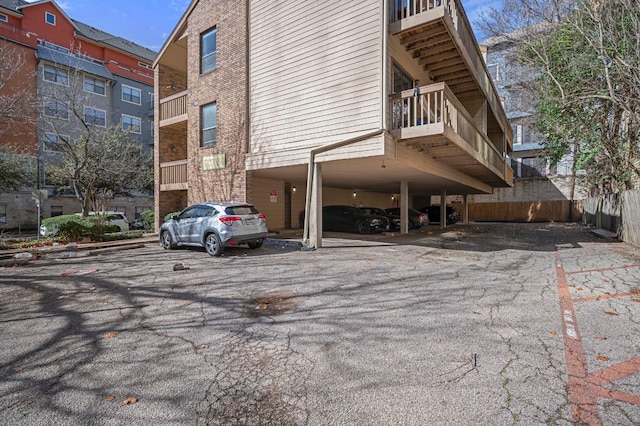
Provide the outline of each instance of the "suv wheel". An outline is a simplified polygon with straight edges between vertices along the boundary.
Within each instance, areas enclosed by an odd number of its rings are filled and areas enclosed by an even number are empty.
[[[167,231],[163,231],[161,235],[161,244],[164,249],[171,249],[173,246],[171,239],[170,233]]]
[[[263,240],[259,240],[259,241],[250,242],[248,243],[248,247],[251,249],[257,249],[263,246]]]
[[[207,253],[211,256],[220,256],[223,252],[223,248],[219,238],[215,233],[211,233],[206,236],[205,241],[205,249]]]

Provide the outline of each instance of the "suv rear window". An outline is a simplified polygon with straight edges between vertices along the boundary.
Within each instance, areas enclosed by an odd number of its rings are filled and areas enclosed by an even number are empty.
[[[259,214],[259,212],[255,207],[247,205],[243,205],[245,206],[234,206],[228,207],[225,209],[225,213],[231,215],[242,215]]]

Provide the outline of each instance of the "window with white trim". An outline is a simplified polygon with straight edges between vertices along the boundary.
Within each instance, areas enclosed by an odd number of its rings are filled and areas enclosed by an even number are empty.
[[[141,90],[130,86],[122,85],[122,99],[123,101],[139,105],[141,104]]]
[[[3,14],[0,14],[0,22],[6,22],[4,23],[8,22],[8,16]]]
[[[84,91],[93,93],[101,95],[105,95],[106,90],[105,82],[104,80],[88,76],[84,76]]]
[[[217,103],[211,103],[201,107],[201,147],[211,147],[216,145],[217,133]]]
[[[493,63],[495,64],[488,64],[487,67],[489,74],[493,81],[499,81],[500,79],[499,67],[497,63]]]
[[[43,75],[44,80],[49,81],[67,86],[68,84],[68,70],[64,69],[53,66],[54,65],[45,64],[43,68],[44,76]]]
[[[523,126],[521,125],[516,125],[515,139],[514,144],[522,144],[523,142]]]
[[[88,107],[84,107],[84,119],[87,124],[91,124],[103,127],[106,127],[106,111],[92,108]]]
[[[201,34],[200,44],[201,56],[201,75],[216,68],[217,64],[217,29],[213,28]]]
[[[44,101],[44,115],[50,117],[62,119],[69,119],[69,109],[67,104],[47,97]]]
[[[43,142],[43,149],[46,151],[56,151],[60,150],[60,142],[64,139],[69,137],[62,136],[52,133],[44,133]]]
[[[123,114],[122,117],[122,130],[128,130],[132,133],[141,134],[141,119],[138,117],[131,116]]]
[[[51,25],[56,25],[56,15],[53,14],[49,12],[45,12],[45,22]]]

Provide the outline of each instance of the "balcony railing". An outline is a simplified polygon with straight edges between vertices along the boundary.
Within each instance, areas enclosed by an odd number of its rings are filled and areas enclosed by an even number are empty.
[[[176,122],[187,120],[187,91],[183,91],[160,100],[159,104],[160,124],[161,126],[175,123]]]
[[[438,83],[411,90],[404,91],[391,97],[391,126],[392,132],[399,140],[405,140],[413,138],[443,136],[449,127],[459,137],[449,142],[468,152],[471,151],[477,159],[506,181],[505,163],[503,156],[491,142],[486,134],[480,130],[473,119],[445,83]],[[467,146],[460,146],[461,142]]]
[[[23,30],[13,25],[2,22],[0,22],[0,37],[2,37],[22,43],[35,47],[37,40],[37,34]]]
[[[173,190],[182,190],[187,189],[187,159],[184,160],[180,160],[169,162],[160,163],[160,191]]]
[[[442,0],[393,0],[390,2],[391,8],[391,22],[395,22],[399,20],[408,18],[417,14],[433,9],[442,5]]]

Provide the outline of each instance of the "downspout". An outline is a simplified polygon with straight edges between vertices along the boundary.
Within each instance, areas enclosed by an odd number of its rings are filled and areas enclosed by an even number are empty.
[[[304,249],[311,249],[309,246],[309,233],[310,209],[313,183],[314,179],[315,157],[316,155],[365,140],[379,135],[385,133],[386,129],[386,125],[388,98],[387,88],[388,88],[387,78],[388,72],[388,30],[387,25],[389,17],[385,0],[381,0],[382,14],[381,30],[382,34],[382,78],[381,103],[382,107],[380,121],[380,128],[376,131],[335,143],[313,149],[310,152],[306,190],[304,222],[302,245]]]
[[[342,141],[312,149],[310,152],[306,190],[305,211],[304,220],[303,241],[302,239],[303,248],[308,248],[309,240],[309,223],[312,188],[314,177],[315,156],[338,148],[352,144],[377,136],[385,132],[384,128],[369,133]]]

